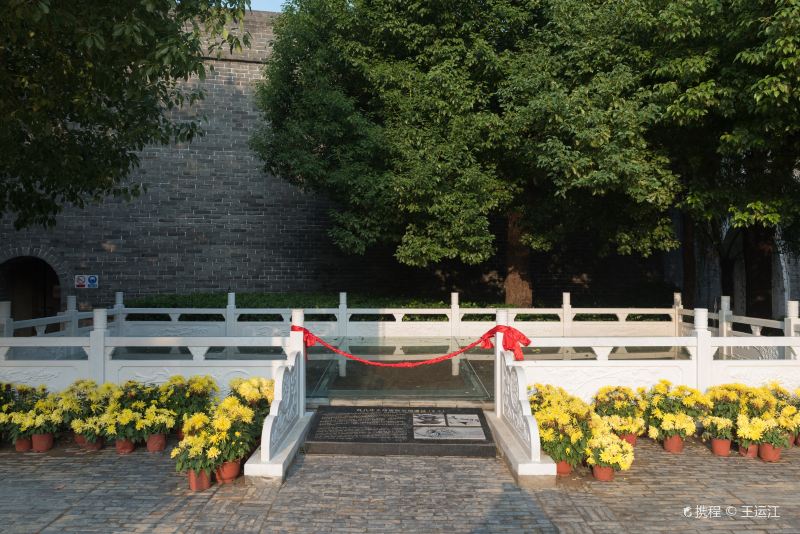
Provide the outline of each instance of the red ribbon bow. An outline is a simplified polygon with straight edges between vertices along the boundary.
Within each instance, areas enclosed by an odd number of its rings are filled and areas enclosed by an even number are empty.
[[[520,345],[527,346],[531,343],[530,339],[518,330],[510,326],[498,325],[486,332],[480,339],[482,348],[489,349],[494,348],[493,339],[496,333],[503,333],[503,349],[513,351],[515,360],[520,361],[524,360],[522,349]]]

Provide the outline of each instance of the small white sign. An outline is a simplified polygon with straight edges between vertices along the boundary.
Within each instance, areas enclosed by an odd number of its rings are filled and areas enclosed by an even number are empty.
[[[447,418],[448,426],[455,427],[481,427],[481,423],[478,414],[447,414]]]
[[[413,426],[446,426],[444,414],[439,414],[422,413],[418,414],[413,414]]]
[[[453,427],[424,427],[418,426],[414,428],[413,438],[419,440],[485,440],[486,437],[481,427],[465,427],[461,428]]]
[[[95,289],[99,288],[99,275],[75,275],[75,289]]]

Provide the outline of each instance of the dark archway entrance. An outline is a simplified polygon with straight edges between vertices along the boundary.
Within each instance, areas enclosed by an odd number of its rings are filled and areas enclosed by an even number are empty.
[[[30,256],[20,256],[0,264],[0,294],[6,299],[11,301],[11,308],[12,317],[16,320],[22,320],[56,315],[61,309],[60,281],[56,272],[45,260]]]

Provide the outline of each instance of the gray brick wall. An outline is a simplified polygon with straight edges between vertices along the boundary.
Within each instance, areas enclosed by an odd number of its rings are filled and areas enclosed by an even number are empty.
[[[376,262],[349,258],[333,247],[326,236],[328,203],[317,196],[303,193],[276,177],[264,175],[257,159],[248,147],[248,140],[258,119],[253,100],[254,83],[262,76],[262,65],[250,61],[267,58],[274,14],[254,13],[247,18],[247,26],[253,37],[253,47],[242,55],[207,61],[214,69],[203,82],[207,98],[186,113],[207,117],[206,135],[187,145],[147,148],[141,155],[141,166],[131,178],[145,183],[148,191],[130,203],[114,198],[84,210],[66,209],[53,230],[37,228],[16,232],[8,219],[0,223],[0,264],[13,257],[29,255],[43,258],[57,270],[63,288],[62,295],[77,294],[82,304],[109,304],[116,290],[132,296],[169,292],[334,290],[352,288],[363,278],[377,275]],[[100,274],[100,290],[72,290],[74,274]]]

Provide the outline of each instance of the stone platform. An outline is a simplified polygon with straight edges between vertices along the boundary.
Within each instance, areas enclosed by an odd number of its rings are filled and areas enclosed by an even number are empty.
[[[432,456],[496,457],[496,448],[492,434],[482,410],[471,408],[416,407],[378,407],[330,406],[319,408],[315,414],[304,447],[306,454],[334,454],[364,456],[405,455]]]
[[[284,481],[242,476],[231,484],[215,484],[205,492],[191,493],[184,475],[177,474],[168,450],[151,454],[140,448],[131,455],[118,456],[113,447],[90,453],[70,443],[59,442],[49,453],[16,453],[10,444],[0,443],[0,534],[120,533],[173,534],[318,534],[398,534],[412,532],[452,534],[536,533],[547,534],[797,534],[800,530],[800,508],[797,504],[800,475],[800,446],[784,452],[779,463],[770,464],[736,455],[726,458],[715,457],[699,439],[689,439],[682,454],[667,454],[659,444],[645,438],[637,442],[633,467],[608,483],[594,481],[588,469],[580,466],[571,476],[557,478],[550,487],[518,487],[503,463],[496,458],[300,455]]]

